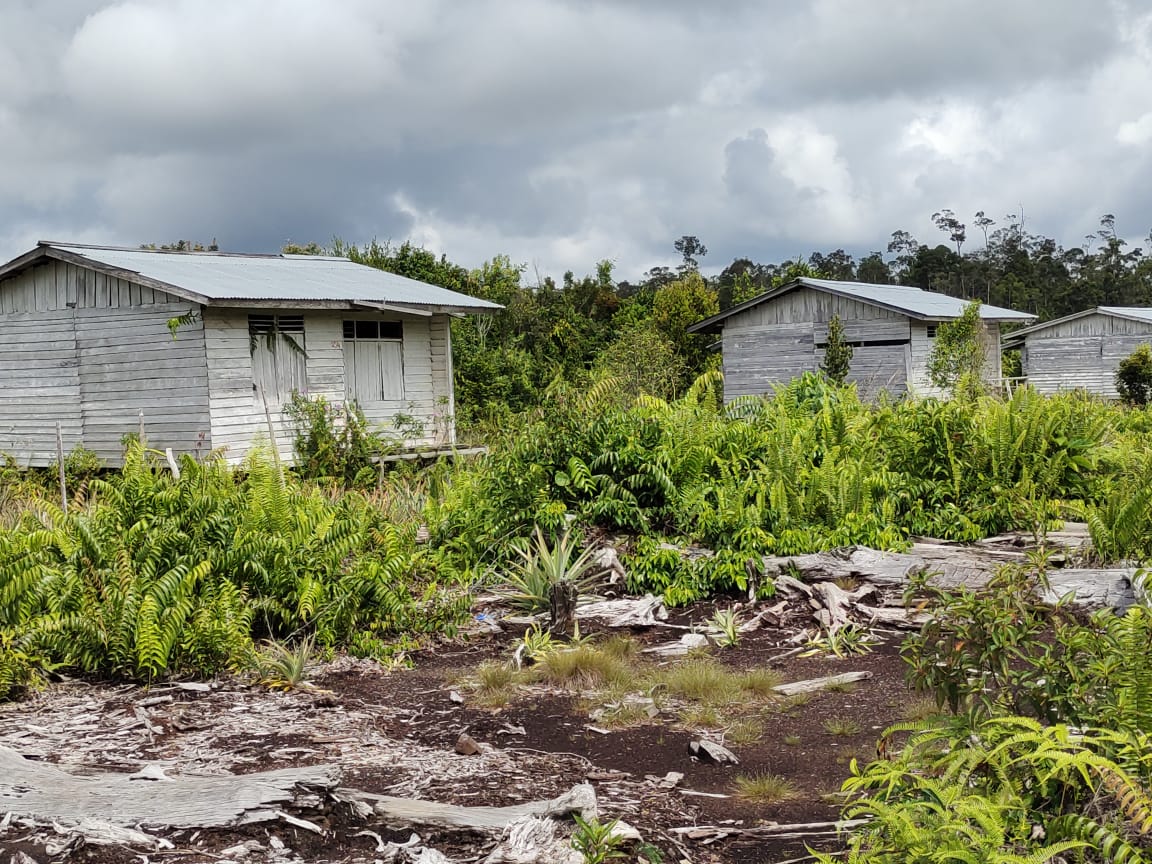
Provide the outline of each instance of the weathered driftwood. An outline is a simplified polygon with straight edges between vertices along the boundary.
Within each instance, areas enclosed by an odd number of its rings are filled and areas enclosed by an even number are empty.
[[[689,748],[692,754],[703,762],[709,762],[719,765],[730,764],[734,765],[739,764],[739,760],[731,750],[715,742],[703,739],[690,742]]]
[[[853,608],[856,613],[867,620],[871,624],[879,624],[897,628],[916,629],[932,617],[927,613],[892,607],[876,607],[857,603]]]
[[[777,839],[798,838],[834,834],[866,824],[870,820],[862,819],[822,822],[782,824],[748,827],[708,825],[673,828],[670,832],[688,839],[702,841],[706,844],[731,836],[758,837],[769,837]]]
[[[14,750],[0,747],[0,795],[4,809],[22,817],[74,827],[89,819],[121,827],[160,826],[175,828],[215,827],[278,819],[277,810],[334,790],[340,780],[340,768],[334,765],[318,765],[242,775],[177,775],[165,780],[132,779],[128,774],[103,773],[91,776],[77,776],[46,764],[27,760]]]
[[[594,619],[601,620],[609,627],[629,627],[654,626],[667,620],[668,613],[662,598],[648,594],[639,598],[623,598],[611,600],[600,600],[580,603],[576,610],[576,619]]]
[[[875,594],[875,586],[866,584],[850,592],[843,590],[833,581],[821,581],[812,585],[812,600],[821,604],[822,608],[818,609],[815,614],[817,621],[830,633],[834,633],[852,622],[851,613],[862,598]]]
[[[872,677],[872,673],[867,671],[859,671],[778,685],[772,688],[774,692],[786,696],[819,691],[830,687],[865,680]]]
[[[685,633],[677,642],[665,643],[643,649],[641,653],[650,654],[665,657],[685,656],[694,650],[700,650],[708,647],[711,643],[706,635],[695,633]]]
[[[855,547],[797,556],[773,556],[764,558],[765,573],[790,592],[800,590],[792,577],[798,576],[811,592],[821,583],[844,579],[857,579],[879,586],[905,587],[913,576],[927,573],[931,584],[941,587],[978,587],[985,584],[998,567],[1004,564],[1026,562],[1026,557],[1023,551],[984,546],[918,542],[906,553],[885,552],[862,547]],[[1125,609],[1135,601],[1132,580],[1137,571],[1132,567],[1094,569],[1051,569],[1048,574],[1051,588],[1046,598],[1052,600],[1072,592],[1077,604]]]
[[[528,817],[508,825],[500,844],[483,860],[483,864],[583,864],[584,856],[575,850],[567,837],[559,835],[557,823],[550,818]]]
[[[496,832],[502,832],[512,823],[528,817],[563,817],[575,813],[586,819],[597,816],[597,802],[595,790],[590,784],[582,783],[557,798],[503,807],[476,806],[466,807],[430,801],[372,794],[355,790],[340,790],[336,795],[340,800],[365,802],[369,804],[376,817],[387,824],[399,826],[422,825],[440,828]]]

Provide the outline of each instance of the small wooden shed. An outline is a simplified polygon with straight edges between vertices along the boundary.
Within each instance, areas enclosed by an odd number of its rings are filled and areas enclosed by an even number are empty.
[[[1152,343],[1152,308],[1100,306],[1022,329],[1008,335],[1003,339],[1004,349],[1020,348],[1022,374],[1026,381],[1039,392],[1048,393],[1078,389],[1110,398],[1116,398],[1115,375],[1120,362],[1142,344]]]
[[[291,457],[293,435],[283,410],[295,391],[340,403],[356,401],[369,421],[390,432],[403,427],[405,440],[412,445],[451,445],[454,441],[450,315],[493,312],[499,305],[334,257],[176,252],[44,242],[0,267],[0,453],[11,455],[22,465],[43,466],[56,459],[56,423],[61,425],[66,451],[80,443],[114,466],[121,458],[123,437],[143,427],[150,446],[199,453],[222,447],[230,461],[241,461],[257,439],[268,440],[269,418],[282,456]]]
[[[913,287],[799,278],[691,326],[689,332],[722,334],[725,399],[771,393],[775,387],[822,365],[830,319],[839,315],[846,339],[854,348],[848,380],[855,382],[863,398],[873,398],[882,391],[897,395],[909,392],[921,395],[938,395],[928,377],[927,364],[938,324],[960,317],[968,301]],[[985,374],[991,383],[1001,379],[1000,326],[1002,322],[1027,322],[1035,319],[1035,315],[982,304],[983,340],[986,351]]]

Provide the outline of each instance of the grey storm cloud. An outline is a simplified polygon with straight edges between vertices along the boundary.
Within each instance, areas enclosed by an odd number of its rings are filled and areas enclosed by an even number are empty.
[[[411,238],[470,266],[501,252],[553,275],[613,258],[623,278],[674,258],[672,239],[697,233],[712,250],[705,264],[717,269],[738,255],[764,260],[841,247],[860,253],[882,248],[897,227],[932,240],[931,213],[947,206],[960,214],[1026,212],[1029,227],[1074,243],[1107,211],[1131,237],[1143,237],[1152,218],[1152,1],[986,0],[949,4],[904,0],[712,3],[546,0],[406,3],[399,0],[87,0],[0,0],[0,257],[14,256],[41,238],[130,244],[216,237],[227,250],[268,251],[288,242]]]

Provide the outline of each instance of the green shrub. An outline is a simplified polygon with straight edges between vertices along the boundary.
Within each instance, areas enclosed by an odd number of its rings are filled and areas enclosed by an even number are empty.
[[[1117,392],[1124,403],[1134,407],[1146,407],[1152,399],[1152,345],[1142,344],[1120,362],[1114,379]]]
[[[291,402],[284,409],[294,428],[294,450],[297,470],[303,477],[311,479],[333,479],[344,484],[365,485],[375,481],[378,472],[371,461],[386,449],[382,441],[370,432],[362,411],[355,403],[339,404],[330,403],[322,396],[311,398],[293,391]]]

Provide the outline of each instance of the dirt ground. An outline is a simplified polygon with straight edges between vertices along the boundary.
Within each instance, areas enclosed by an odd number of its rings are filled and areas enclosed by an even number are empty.
[[[891,634],[870,653],[839,658],[824,655],[771,660],[791,648],[795,628],[765,629],[744,635],[736,647],[711,649],[709,654],[730,670],[772,667],[788,682],[862,670],[873,677],[856,685],[803,698],[761,700],[740,710],[764,727],[759,740],[748,744],[726,740],[724,728],[690,729],[668,708],[636,727],[606,731],[590,718],[586,694],[539,684],[518,686],[510,703],[500,709],[481,706],[470,688],[473,672],[482,662],[510,658],[524,628],[509,628],[503,633],[477,632],[413,656],[413,669],[386,670],[371,662],[342,658],[312,670],[317,690],[278,693],[237,680],[217,681],[207,693],[162,686],[149,689],[74,681],[59,683],[24,702],[0,707],[0,745],[77,772],[132,771],[153,762],[172,773],[240,773],[332,761],[344,767],[343,785],[374,793],[409,796],[466,805],[502,805],[555,796],[586,780],[595,786],[603,819],[621,818],[634,827],[670,862],[778,862],[806,856],[805,846],[837,848],[828,831],[785,840],[739,834],[739,830],[775,824],[826,822],[838,819],[837,793],[853,759],[871,759],[880,730],[914,712],[921,703],[905,686],[898,634]],[[323,836],[281,823],[262,823],[235,829],[169,832],[163,859],[181,861],[249,860],[374,861],[379,838],[405,841],[411,832],[380,829],[334,805],[318,820]],[[12,824],[0,833],[0,847],[40,862],[65,859],[103,864],[141,861],[141,852],[119,847],[46,848],[43,834]],[[793,784],[795,798],[765,806],[738,797],[734,778],[764,773],[782,776]],[[479,836],[417,828],[424,842],[459,861],[479,861],[493,841]],[[695,759],[688,746],[703,735],[726,745],[739,758],[739,765],[715,765]],[[684,630],[636,627],[628,634],[643,646],[676,639]],[[483,745],[480,755],[462,756],[453,751],[459,735],[465,732]],[[672,623],[701,622],[713,614],[713,606],[701,606],[679,614]],[[681,830],[693,826],[714,827],[691,838]],[[684,775],[673,787],[665,778],[672,772]]]

